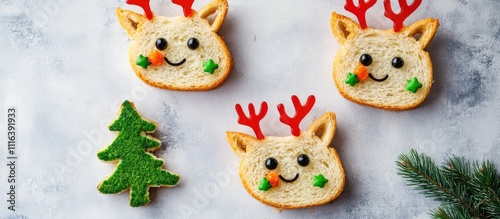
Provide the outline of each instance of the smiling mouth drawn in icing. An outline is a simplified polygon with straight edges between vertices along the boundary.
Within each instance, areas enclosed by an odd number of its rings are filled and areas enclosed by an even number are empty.
[[[388,79],[389,75],[385,75],[384,77],[380,79],[376,78],[370,73],[369,72],[369,77],[373,80],[377,82],[382,82]]]
[[[299,176],[298,172],[293,179],[289,180],[280,175],[279,176],[280,179],[285,182],[289,183],[293,182],[297,180]]]
[[[164,57],[164,59],[169,65],[174,66],[179,66],[183,64],[185,64],[183,63],[187,60],[185,58],[179,62],[175,63],[173,63],[170,61],[169,61],[167,57]]]

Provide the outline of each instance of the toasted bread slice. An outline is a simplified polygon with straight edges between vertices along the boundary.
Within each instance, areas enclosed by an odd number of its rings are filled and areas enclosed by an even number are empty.
[[[137,207],[146,205],[150,202],[149,189],[152,187],[173,187],[177,185],[180,179],[179,175],[164,169],[164,161],[151,153],[160,148],[161,141],[153,137],[148,135],[156,130],[157,123],[144,118],[136,109],[134,103],[127,100],[122,103],[118,116],[109,127],[109,131],[115,131],[119,132],[115,140],[104,149],[97,153],[99,159],[106,162],[110,162],[116,165],[115,171],[97,186],[98,191],[103,194],[118,194],[130,190],[130,207]]]
[[[196,13],[189,17],[164,17],[156,15],[149,21],[145,16],[131,11],[118,8],[116,12],[119,21],[131,40],[129,51],[129,61],[133,70],[139,78],[149,85],[165,89],[191,91],[209,90],[219,86],[226,80],[230,73],[233,63],[230,53],[225,43],[217,33],[226,16],[228,5],[226,0],[215,0]],[[217,12],[212,23],[206,18]]]
[[[328,112],[314,122],[307,131],[302,131],[299,136],[276,137],[270,136],[260,140],[246,134],[234,132],[227,132],[227,139],[234,152],[240,157],[239,173],[244,188],[255,198],[265,204],[284,209],[303,208],[321,205],[335,200],[342,192],[345,182],[345,173],[339,156],[334,148],[330,147],[335,131],[336,122],[334,113]],[[271,172],[280,179],[273,182],[277,186],[265,187],[260,186],[268,180],[273,183],[270,176]],[[276,167],[270,169],[267,164],[273,161],[269,159],[275,159]],[[306,154],[308,162],[304,164]]]
[[[408,27],[404,27],[400,32],[395,32],[391,29],[387,30],[380,30],[369,28],[363,29],[355,22],[349,18],[334,12],[331,19],[331,27],[334,35],[341,46],[335,57],[333,67],[333,78],[340,93],[346,98],[357,103],[389,110],[406,110],[415,108],[425,100],[429,93],[433,82],[433,69],[431,60],[428,53],[424,49],[432,39],[439,25],[439,20],[430,18],[421,20]]]

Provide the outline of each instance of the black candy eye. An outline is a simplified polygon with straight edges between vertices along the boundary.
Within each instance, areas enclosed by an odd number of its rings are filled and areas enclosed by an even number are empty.
[[[309,155],[304,154],[300,154],[302,155],[299,155],[297,159],[297,163],[301,166],[305,166],[304,167],[308,165],[310,161],[309,157],[307,156]]]
[[[165,50],[167,48],[168,44],[166,39],[162,38],[158,38],[156,41],[156,48],[159,50]]]
[[[272,170],[276,169],[277,165],[278,167],[278,162],[275,158],[271,157],[267,159],[265,163],[267,169]]]
[[[372,55],[367,54],[363,54],[360,56],[360,60],[359,60],[362,65],[367,66],[371,65],[371,64],[373,60],[371,56]]]
[[[187,45],[189,49],[194,50],[199,47],[199,41],[195,38],[190,38],[187,43]]]
[[[403,59],[399,57],[396,57],[392,59],[392,65],[393,67],[398,69],[402,68],[404,64],[404,60]]]

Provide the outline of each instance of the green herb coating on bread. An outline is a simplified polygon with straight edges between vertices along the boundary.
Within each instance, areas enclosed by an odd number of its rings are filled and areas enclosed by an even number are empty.
[[[162,168],[164,161],[147,152],[152,152],[160,147],[160,140],[147,136],[146,133],[153,133],[157,125],[153,122],[143,118],[136,110],[133,104],[126,100],[122,105],[118,118],[109,126],[109,130],[119,132],[117,138],[105,149],[96,154],[100,160],[110,162],[117,162],[117,166],[113,174],[98,185],[99,192],[106,194],[117,194],[130,189],[130,206],[135,207],[146,205],[150,202],[149,191],[149,187],[172,187],[176,185],[181,177]]]

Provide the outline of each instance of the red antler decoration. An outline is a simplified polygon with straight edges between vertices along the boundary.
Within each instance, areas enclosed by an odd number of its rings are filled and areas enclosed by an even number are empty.
[[[391,5],[390,0],[384,0],[385,13],[384,14],[387,18],[391,19],[394,23],[394,24],[393,28],[395,32],[399,32],[402,29],[404,20],[410,15],[418,8],[422,1],[420,0],[414,0],[412,4],[408,5],[406,1],[408,0],[398,0],[401,9],[400,13],[396,14],[394,12],[391,7]]]
[[[359,6],[357,7],[354,5],[353,0],[346,0],[346,3],[344,7],[346,10],[352,13],[357,17],[359,22],[362,29],[366,29],[367,27],[366,19],[365,17],[366,11],[370,8],[375,4],[377,0],[368,0],[366,3],[365,0],[359,0]]]
[[[186,17],[190,17],[194,14],[193,13],[192,7],[194,0],[172,0],[172,3],[182,6],[184,15]]]
[[[243,111],[241,106],[240,104],[236,104],[235,108],[239,117],[238,119],[238,123],[244,125],[251,127],[255,133],[258,140],[264,139],[264,136],[260,128],[259,122],[263,119],[266,114],[268,110],[268,106],[266,102],[262,102],[261,104],[261,108],[259,112],[259,114],[255,114],[255,108],[254,106],[251,102],[248,107],[249,109],[249,116],[247,117]]]
[[[154,15],[153,14],[150,8],[149,0],[126,0],[126,2],[127,4],[140,6],[145,11],[146,17],[150,20],[152,20]]]
[[[300,130],[299,125],[301,121],[309,112],[312,108],[315,102],[315,96],[311,95],[308,98],[305,104],[306,105],[301,105],[301,104],[297,96],[293,95],[292,98],[291,97],[296,112],[295,116],[291,118],[286,114],[283,103],[278,105],[278,110],[280,114],[280,121],[285,124],[289,125],[291,127],[291,131],[294,136],[299,136],[300,134]]]

